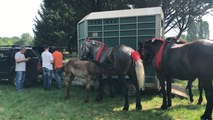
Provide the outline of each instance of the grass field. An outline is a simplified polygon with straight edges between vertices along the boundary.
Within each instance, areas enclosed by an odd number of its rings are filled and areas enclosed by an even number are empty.
[[[90,102],[86,104],[84,103],[85,93],[85,88],[82,86],[72,86],[71,91],[71,99],[66,101],[63,99],[64,95],[64,89],[58,90],[53,88],[52,91],[44,91],[41,86],[31,88],[27,88],[22,92],[16,92],[14,87],[10,85],[0,83],[0,120],[12,120],[16,119],[31,120],[50,120],[48,119],[57,120],[199,120],[204,111],[206,101],[200,106],[196,105],[198,97],[197,92],[197,87],[194,87],[193,92],[195,95],[195,102],[191,103],[186,99],[182,99],[177,97],[173,98],[173,103],[172,107],[165,111],[158,109],[161,105],[162,101],[161,97],[155,93],[145,93],[142,96],[142,100],[143,110],[139,111],[135,110],[135,98],[130,98],[130,111],[128,112],[122,111],[124,100],[123,96],[118,96],[115,98],[109,98],[107,95],[101,103],[97,103],[94,98],[94,90],[91,89]]]

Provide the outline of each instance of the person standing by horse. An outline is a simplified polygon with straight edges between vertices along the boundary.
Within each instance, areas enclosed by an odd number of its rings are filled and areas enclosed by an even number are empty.
[[[25,47],[21,47],[21,48],[15,55],[15,60],[16,64],[15,68],[16,74],[16,82],[15,80],[16,86],[16,90],[18,91],[22,91],[23,89],[23,84],[25,79],[26,63],[30,58],[25,58],[25,57],[24,53],[26,52],[26,48]]]
[[[52,53],[54,60],[54,67],[55,77],[57,84],[57,88],[60,89],[61,89],[62,85],[61,84],[62,79],[63,65],[63,56],[61,52],[56,48],[53,49],[53,55]]]
[[[49,51],[49,47],[46,45],[44,45],[44,47],[45,51],[43,52],[41,56],[42,56],[42,64],[43,74],[44,90],[49,90],[50,92],[51,88],[52,74],[53,68],[53,57],[52,55]]]

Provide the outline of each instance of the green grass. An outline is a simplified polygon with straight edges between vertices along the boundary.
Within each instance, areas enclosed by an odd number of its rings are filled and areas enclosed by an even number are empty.
[[[22,92],[16,92],[14,87],[9,85],[0,85],[0,120],[11,120],[15,119],[34,120],[50,120],[48,119],[57,120],[106,120],[168,120],[198,120],[204,111],[206,100],[201,106],[195,105],[198,98],[197,93],[197,87],[194,87],[193,92],[196,96],[195,97],[195,102],[191,104],[187,99],[181,99],[177,97],[173,98],[173,103],[172,107],[165,111],[158,109],[161,105],[162,100],[160,96],[153,94],[148,93],[142,96],[142,100],[143,110],[139,111],[135,110],[135,98],[130,98],[130,111],[128,112],[122,111],[124,101],[124,97],[118,96],[115,98],[109,98],[107,95],[101,103],[97,103],[95,100],[94,90],[92,88],[90,98],[90,102],[86,104],[84,103],[85,93],[85,88],[82,86],[71,86],[71,91],[70,89],[71,96],[70,100],[65,101],[63,98],[64,96],[64,89],[58,90],[53,88],[52,91],[44,91],[41,86],[31,88],[27,88]]]

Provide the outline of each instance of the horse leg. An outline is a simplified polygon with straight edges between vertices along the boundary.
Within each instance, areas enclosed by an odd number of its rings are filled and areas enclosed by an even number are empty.
[[[99,80],[99,99],[102,100],[103,99],[104,89],[103,90],[104,85],[102,77],[100,77]]]
[[[172,103],[171,94],[172,80],[173,79],[169,78],[167,80],[167,92],[168,102],[167,106],[170,107],[171,107]]]
[[[201,104],[203,100],[202,94],[203,90],[202,84],[200,80],[198,80],[198,83],[199,95],[198,103],[196,104],[200,105],[201,105]]]
[[[96,101],[99,102],[100,101],[99,94],[99,81],[100,80],[96,79],[94,81],[94,86],[96,97]]]
[[[87,77],[86,80],[86,94],[85,103],[89,102],[89,98],[90,86],[90,77]]]
[[[123,85],[123,89],[124,93],[125,101],[123,109],[124,111],[128,111],[129,107],[128,96],[128,84],[125,78],[125,75],[119,75],[119,79],[122,84],[120,85]]]
[[[213,102],[212,104],[213,98],[213,89],[212,80],[210,79],[200,79],[198,80],[202,80],[202,85],[203,85],[206,96],[207,101],[206,108],[204,113],[201,117],[201,119],[206,120],[212,120],[212,119],[211,115],[212,117]]]
[[[134,84],[136,89],[136,108],[137,110],[141,110],[142,109],[141,100],[141,94],[138,81],[136,75],[136,73],[131,72],[129,75],[129,79],[132,80],[134,80]]]
[[[192,91],[192,82],[195,80],[189,80],[187,85],[186,89],[188,89],[189,94],[190,102],[193,102],[194,101]]]
[[[163,102],[161,108],[163,110],[167,109],[167,100],[166,96],[165,83],[164,79],[163,79],[158,76],[159,82],[160,80],[161,91],[163,95]]]
[[[108,76],[107,80],[108,86],[109,84],[110,96],[111,98],[115,97],[115,92],[113,88],[114,87],[114,83],[111,76]]]
[[[66,73],[65,80],[65,88],[66,86],[65,93],[65,99],[69,99],[70,98],[69,93],[70,86],[73,79],[74,79],[74,75],[72,73],[68,73],[67,75]]]
[[[137,81],[135,85],[136,89],[136,108],[137,110],[141,110],[142,109],[141,100],[141,94],[140,89]]]

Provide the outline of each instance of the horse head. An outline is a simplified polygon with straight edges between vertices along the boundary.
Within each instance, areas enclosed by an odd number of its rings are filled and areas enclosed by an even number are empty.
[[[160,51],[162,52],[164,46],[166,42],[166,41],[160,38],[152,38],[154,39],[149,39],[144,42],[143,45],[143,52],[142,50],[143,54],[142,57],[145,62],[149,63],[153,61],[157,54],[161,54],[161,55],[163,54],[158,52]]]
[[[101,42],[93,40],[85,40],[81,45],[80,53],[81,59],[94,59],[97,53],[102,45]]]

